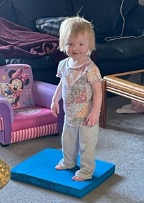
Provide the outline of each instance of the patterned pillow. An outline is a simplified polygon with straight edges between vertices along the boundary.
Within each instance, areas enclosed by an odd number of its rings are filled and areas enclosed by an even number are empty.
[[[58,37],[59,35],[59,30],[61,22],[67,18],[65,17],[52,17],[50,18],[41,18],[36,20],[36,26],[40,31],[48,34],[53,35]]]
[[[32,92],[33,78],[32,71],[30,66],[25,64],[9,64],[0,67],[0,95],[6,98],[11,104],[14,110],[15,109],[21,107],[29,106],[34,105],[34,101]]]

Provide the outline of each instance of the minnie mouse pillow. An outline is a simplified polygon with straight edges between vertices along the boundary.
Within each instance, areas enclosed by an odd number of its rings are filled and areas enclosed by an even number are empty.
[[[34,101],[32,93],[32,89],[33,79],[31,67],[29,65],[21,64],[8,64],[10,65],[2,66],[0,68],[0,95],[6,98],[11,104],[14,110],[16,108],[29,106],[34,105]]]

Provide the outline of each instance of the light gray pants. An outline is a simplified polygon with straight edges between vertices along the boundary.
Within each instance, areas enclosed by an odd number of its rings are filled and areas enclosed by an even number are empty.
[[[69,126],[68,124],[64,123],[63,131],[62,136],[62,141],[63,159],[58,163],[65,169],[69,169],[75,167],[77,164],[77,157],[79,150],[80,152],[80,170],[76,171],[75,175],[85,179],[91,179],[95,168],[95,155],[97,140],[98,140],[99,126],[98,124],[92,127],[85,126],[75,127]]]

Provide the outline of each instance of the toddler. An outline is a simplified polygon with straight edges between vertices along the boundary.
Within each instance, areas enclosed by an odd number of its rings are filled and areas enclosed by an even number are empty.
[[[101,77],[98,67],[94,64],[90,57],[91,52],[95,49],[95,36],[92,25],[90,22],[83,18],[77,16],[67,18],[63,21],[60,27],[60,33],[59,46],[60,50],[66,53],[68,57],[60,62],[58,66],[57,77],[60,77],[60,81],[53,97],[51,106],[52,114],[56,116],[59,114],[59,101],[62,97],[64,107],[65,117],[62,136],[62,145],[63,157],[56,166],[56,170],[61,170],[74,168],[77,164],[77,156],[80,151],[80,168],[75,174],[72,178],[75,181],[83,181],[89,179],[91,179],[95,168],[95,150],[98,138],[99,128],[99,118],[102,98]]]

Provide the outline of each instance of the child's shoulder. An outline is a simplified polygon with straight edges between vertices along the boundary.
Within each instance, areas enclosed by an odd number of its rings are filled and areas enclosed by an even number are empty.
[[[68,58],[70,57],[68,57],[64,59],[59,62],[59,65],[66,64],[67,64]]]
[[[94,67],[98,69],[99,69],[97,65],[93,62],[91,58],[89,58],[90,66],[90,67]]]
[[[58,71],[56,72],[60,73],[61,71],[61,73],[65,71],[66,70],[68,58],[61,60],[58,65]]]
[[[87,70],[88,72],[94,70],[98,71],[99,73],[99,69],[97,65],[89,58],[89,60],[87,64]]]

